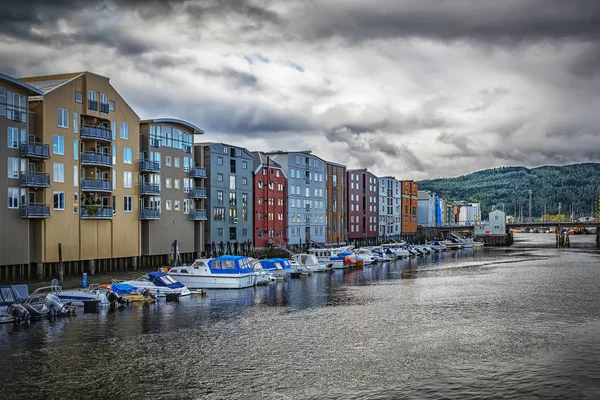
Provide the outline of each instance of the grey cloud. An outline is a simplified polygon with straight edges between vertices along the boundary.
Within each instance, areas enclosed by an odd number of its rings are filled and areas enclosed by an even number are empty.
[[[207,77],[218,78],[222,78],[226,80],[236,88],[251,87],[256,87],[258,82],[258,78],[254,74],[242,71],[237,70],[230,67],[223,67],[217,70],[213,70],[199,67],[195,69],[196,72]]]

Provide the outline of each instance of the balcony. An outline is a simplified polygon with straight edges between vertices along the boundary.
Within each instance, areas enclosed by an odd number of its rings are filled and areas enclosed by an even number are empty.
[[[20,217],[28,219],[42,219],[50,217],[50,206],[47,204],[23,204],[20,208]]]
[[[81,209],[81,219],[112,219],[113,215],[113,210],[109,207],[105,207],[85,205]]]
[[[108,114],[109,110],[109,104],[105,103],[100,103],[100,112],[106,114]]]
[[[102,192],[112,192],[112,183],[110,180],[94,179],[81,179],[81,191]]]
[[[153,220],[160,219],[160,210],[158,209],[147,208],[143,208],[141,209],[140,210],[140,219],[143,220]]]
[[[88,109],[92,111],[98,111],[98,102],[93,100],[89,100],[88,103]]]
[[[156,195],[160,194],[160,186],[159,184],[149,183],[141,183],[140,186],[140,195]]]
[[[207,176],[205,168],[190,168],[190,177],[195,178],[204,178]]]
[[[139,165],[139,171],[142,172],[159,172],[160,170],[160,166],[159,162],[155,161],[140,160]]]
[[[43,188],[47,188],[51,187],[50,181],[50,177],[48,173],[36,172],[21,172],[20,184],[22,187]]]
[[[197,188],[193,189],[190,189],[190,198],[195,199],[207,198],[207,194],[206,189],[202,188]]]
[[[80,135],[82,139],[88,139],[107,142],[112,142],[112,131],[104,126],[97,126],[81,125],[81,131]]]
[[[20,144],[20,153],[22,157],[35,158],[46,159],[50,158],[49,145],[24,142]]]
[[[206,221],[207,219],[207,214],[206,210],[194,210],[190,211],[190,220],[193,221]]]
[[[101,166],[112,167],[112,157],[109,155],[92,152],[82,152],[81,155],[81,165]]]

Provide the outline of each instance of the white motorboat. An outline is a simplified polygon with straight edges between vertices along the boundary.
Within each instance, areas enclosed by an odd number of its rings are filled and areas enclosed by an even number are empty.
[[[260,260],[260,263],[264,271],[265,270],[272,274],[271,275],[277,279],[286,279],[294,270],[291,265],[289,260],[280,258],[275,258],[269,259]]]
[[[367,248],[360,248],[354,251],[354,252],[357,258],[363,260],[363,266],[369,265],[377,262],[381,257],[377,256],[375,256],[371,250]]]
[[[447,248],[445,245],[438,241],[434,241],[428,244],[431,247],[435,250],[439,252],[447,250]]]
[[[224,255],[220,257],[211,259],[197,259],[192,265],[188,266],[173,267],[169,269],[169,274],[188,287],[194,289],[239,289],[253,286],[255,283],[255,275],[252,266],[250,265],[248,257],[240,256]]]
[[[100,301],[99,305],[103,307],[110,305],[106,294],[107,290],[100,289],[98,284],[93,284],[86,288],[72,289],[66,290],[55,286],[56,289],[54,293],[62,302],[69,302],[75,306],[83,306],[85,301]]]
[[[304,272],[305,270],[309,272],[323,272],[327,270],[327,264],[319,260],[317,256],[313,254],[297,254],[292,256],[291,266],[296,268],[300,272]]]
[[[393,243],[389,244],[382,244],[381,248],[388,249],[395,254],[396,258],[408,257],[410,256],[410,252],[409,251],[405,249],[406,244],[404,243]]]
[[[254,280],[254,286],[261,286],[269,284],[276,279],[270,272],[264,269],[259,261],[254,259],[249,259],[250,266],[252,265]]]
[[[124,283],[135,287],[142,291],[146,288],[151,293],[157,296],[162,297],[171,294],[177,294],[181,296],[186,296],[191,294],[190,290],[181,282],[175,279],[171,275],[159,271],[151,272],[136,279],[122,282],[114,280],[113,283]]]
[[[329,248],[312,248],[308,250],[308,253],[315,256],[320,263],[325,263],[326,266],[330,265],[334,268],[347,268],[351,266],[345,263],[343,256],[340,260],[339,255],[342,253],[347,253],[353,247],[349,246],[343,246],[345,247]]]
[[[388,262],[392,259],[388,253],[387,255],[387,250],[380,247],[374,247],[370,249],[374,257],[375,257],[379,260],[376,261],[386,262]],[[395,254],[393,254],[395,259],[396,258]]]
[[[456,239],[451,238],[442,243],[449,249],[452,250],[460,249],[463,247],[461,243]]]

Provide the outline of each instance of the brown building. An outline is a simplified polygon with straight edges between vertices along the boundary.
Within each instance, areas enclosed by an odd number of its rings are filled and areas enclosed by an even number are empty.
[[[35,203],[50,204],[50,215],[33,234],[35,245],[32,259],[37,265],[39,274],[43,275],[42,265],[57,263],[59,256],[58,247],[62,244],[62,255],[66,271],[95,270],[98,265],[104,267],[136,263],[140,250],[138,164],[134,156],[139,152],[139,117],[113,87],[108,78],[89,72],[79,72],[59,75],[23,78],[22,80],[39,89],[44,94],[29,98],[29,107],[35,114],[35,133],[28,139],[42,146],[49,146],[49,157],[37,162],[38,170],[50,174],[50,187],[35,197]]]
[[[7,169],[0,177],[0,186],[2,193],[0,197],[0,263],[0,280],[29,278],[29,265],[32,258],[32,243],[34,232],[39,232],[45,218],[49,217],[49,207],[43,204],[44,191],[50,184],[49,175],[45,173],[43,159],[49,157],[49,146],[36,145],[29,140],[34,133],[30,128],[34,119],[28,108],[27,96],[42,94],[40,90],[26,83],[0,73],[0,132],[6,135],[0,147],[0,160]]]
[[[205,186],[206,170],[195,167],[196,163],[194,156],[194,136],[205,133],[201,129],[188,122],[171,118],[161,118],[140,121],[139,183],[141,231],[141,249],[142,263],[152,265],[166,265],[171,262],[172,246],[176,239],[181,262],[192,262],[195,258],[199,258],[204,246],[204,222],[206,218],[205,203],[207,195]],[[197,209],[205,211],[198,214]]]
[[[401,180],[402,194],[402,237],[405,239],[410,239],[415,237],[417,233],[418,217],[418,184],[411,180]]]
[[[346,242],[347,238],[346,217],[346,165],[326,161],[326,194],[327,198],[326,209],[326,243],[338,243],[342,244]]]
[[[376,244],[376,240],[378,236],[378,178],[366,169],[347,170],[347,186],[346,190],[347,204],[347,223],[349,228],[348,239],[359,243],[363,245],[368,244]]]

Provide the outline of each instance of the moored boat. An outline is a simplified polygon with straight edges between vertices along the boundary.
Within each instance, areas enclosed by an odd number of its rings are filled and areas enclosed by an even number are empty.
[[[194,289],[237,289],[254,286],[255,282],[255,277],[253,269],[249,262],[248,257],[242,256],[224,255],[220,257],[211,259],[196,259],[192,265],[188,266],[173,267],[169,270],[169,274],[188,287]]]
[[[159,271],[155,271],[139,277],[139,278],[122,282],[114,280],[113,283],[124,283],[135,287],[142,291],[147,288],[151,294],[161,297],[170,294],[178,294],[181,296],[186,296],[191,294],[190,290],[185,285],[168,274]]]
[[[323,272],[327,270],[327,264],[318,259],[318,257],[314,254],[297,254],[292,256],[292,260],[290,262],[291,266],[297,268],[300,273],[306,271],[310,273],[315,272]]]
[[[106,295],[106,290],[101,289],[98,284],[93,284],[86,288],[76,289],[70,289],[66,290],[56,286],[55,294],[61,301],[66,303],[70,302],[73,306],[83,306],[85,301],[99,301],[99,305],[103,307],[108,306],[109,302]]]
[[[265,259],[260,261],[262,268],[270,273],[277,279],[284,279],[291,274],[294,269],[292,267],[289,260],[284,259],[280,258],[273,258],[271,259]]]

